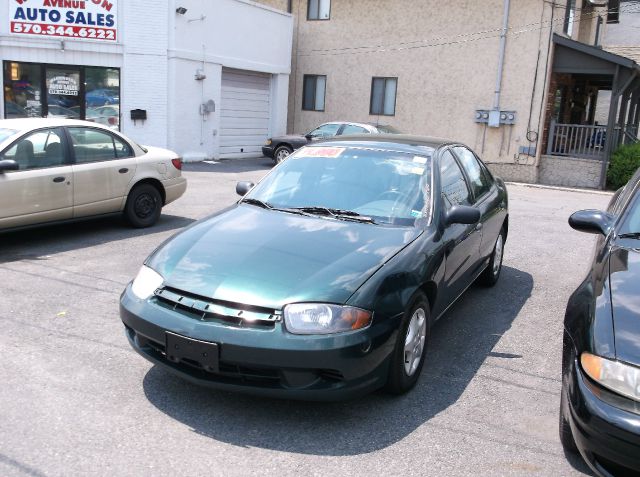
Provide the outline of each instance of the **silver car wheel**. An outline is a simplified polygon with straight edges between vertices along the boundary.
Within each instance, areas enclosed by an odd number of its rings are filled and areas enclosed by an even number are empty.
[[[276,156],[276,162],[279,163],[283,161],[291,154],[289,150],[285,148],[281,148],[277,151]]]
[[[419,366],[422,358],[425,346],[427,321],[425,311],[421,308],[417,308],[412,316],[407,330],[407,334],[405,339],[404,354],[404,367],[407,376],[411,376],[415,373]]]
[[[503,256],[503,249],[504,243],[503,236],[501,233],[498,237],[495,245],[492,269],[494,276],[498,274],[500,270],[501,265]]]

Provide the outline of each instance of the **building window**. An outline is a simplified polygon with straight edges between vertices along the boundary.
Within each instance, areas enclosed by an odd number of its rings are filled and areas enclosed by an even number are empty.
[[[607,23],[619,23],[620,4],[620,0],[609,0],[608,4],[607,19]]]
[[[324,111],[325,107],[326,76],[316,75],[304,75],[303,90],[303,103],[302,110],[319,111]]]
[[[395,110],[397,83],[397,78],[385,77],[374,77],[372,80],[371,96],[370,103],[370,115],[386,115],[391,116],[395,115]]]
[[[120,70],[116,68],[42,64],[6,61],[3,64],[4,112],[5,118],[31,117],[44,117],[82,119],[104,124],[114,129],[119,129],[120,119]]]
[[[564,32],[570,37],[572,36],[575,18],[576,12],[576,0],[567,0],[567,5],[565,14],[564,25]]]
[[[330,20],[330,14],[331,0],[308,0],[307,20]]]

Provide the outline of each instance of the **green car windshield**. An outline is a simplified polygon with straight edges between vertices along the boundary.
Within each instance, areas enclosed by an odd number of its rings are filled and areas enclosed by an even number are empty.
[[[432,149],[422,148],[419,154],[351,147],[308,146],[301,149],[292,154],[250,192],[246,198],[260,201],[273,208],[286,209],[327,208],[338,214],[350,213],[370,218],[377,224],[387,224],[411,226],[418,220],[430,222],[432,179]]]

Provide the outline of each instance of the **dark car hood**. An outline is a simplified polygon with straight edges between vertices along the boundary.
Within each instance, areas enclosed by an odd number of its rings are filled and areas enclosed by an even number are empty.
[[[618,359],[640,366],[640,248],[632,248],[613,246],[610,257],[610,278],[616,354]],[[634,242],[633,245],[640,246],[640,242],[636,240],[628,240],[624,242]]]
[[[291,302],[320,301],[343,303],[385,262],[420,235],[419,228],[391,227],[290,214],[242,204],[230,208],[189,228],[160,247],[147,261],[147,265],[159,272],[165,279],[165,285],[214,299],[278,309]]]

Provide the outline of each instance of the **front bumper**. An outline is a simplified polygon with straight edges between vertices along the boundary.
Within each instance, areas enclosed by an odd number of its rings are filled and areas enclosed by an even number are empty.
[[[274,150],[273,146],[269,145],[270,146],[262,146],[262,154],[267,157],[272,158],[274,157]]]
[[[131,346],[146,359],[196,384],[214,388],[266,396],[308,400],[341,400],[355,398],[383,386],[387,380],[389,358],[394,346],[400,317],[385,320],[365,330],[334,335],[318,336],[293,335],[285,330],[282,322],[276,322],[272,328],[262,329],[233,326],[213,321],[204,321],[154,303],[154,299],[140,300],[132,294],[128,285],[121,297],[120,314]],[[219,350],[219,373],[213,373],[184,362],[175,363],[167,359],[165,352],[166,331],[195,339],[217,343]]]
[[[567,395],[568,409],[567,415],[575,442],[584,459],[597,474],[602,476],[633,475],[640,475],[640,404],[611,392],[597,385],[584,375],[576,360],[574,363]]]

